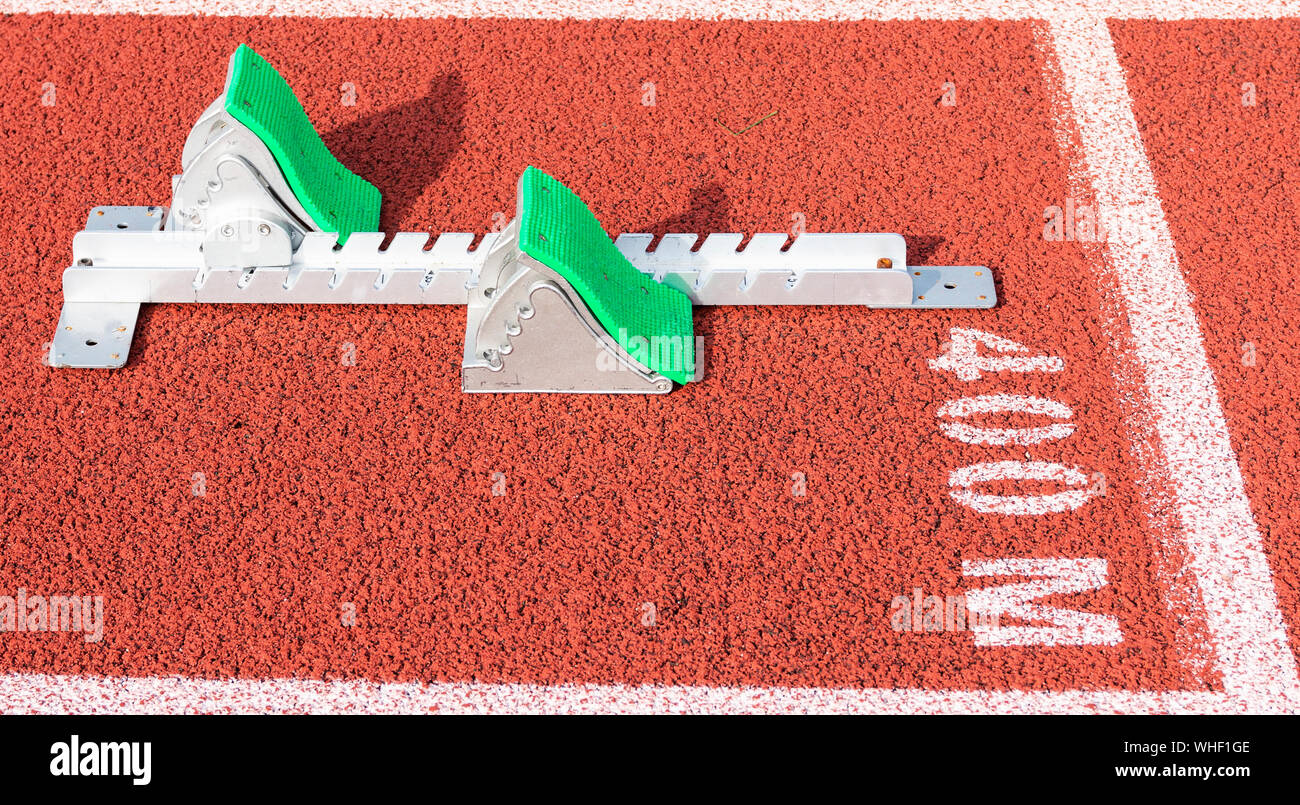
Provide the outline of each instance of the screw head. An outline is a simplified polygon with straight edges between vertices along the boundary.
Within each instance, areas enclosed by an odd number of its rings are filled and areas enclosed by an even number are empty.
[[[269,236],[271,233],[271,229],[268,224],[262,223],[258,228],[259,233],[263,236]]]
[[[226,237],[232,237],[234,233],[234,229],[232,225],[226,224],[220,230],[222,235]]]

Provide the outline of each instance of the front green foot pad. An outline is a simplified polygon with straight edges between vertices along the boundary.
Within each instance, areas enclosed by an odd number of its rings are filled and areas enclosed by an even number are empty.
[[[550,176],[529,165],[520,181],[519,247],[522,251],[558,273],[575,289],[603,327],[638,363],[679,383],[690,382],[696,373],[691,300],[685,294],[658,282],[632,265],[619,251],[590,210],[577,195]]]
[[[227,80],[225,108],[228,113],[258,136],[268,148],[298,200],[320,230],[337,233],[341,244],[355,231],[378,231],[381,196],[376,187],[345,168],[330,152],[318,135],[292,89],[272,66],[247,45],[240,45],[232,58]]]

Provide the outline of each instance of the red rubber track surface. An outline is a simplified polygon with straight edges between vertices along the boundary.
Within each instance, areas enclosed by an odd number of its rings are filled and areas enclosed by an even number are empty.
[[[1090,256],[1076,244],[1044,241],[1042,210],[1071,196],[1040,49],[1031,23],[874,23],[836,24],[322,20],[15,16],[1,20],[0,201],[8,261],[0,275],[3,389],[0,395],[1,589],[104,594],[106,633],[98,645],[73,634],[8,634],[0,643],[0,670],[87,674],[1026,689],[1204,689],[1216,686],[1184,652],[1189,627],[1171,614],[1160,569],[1167,562],[1140,496],[1138,467]],[[915,264],[984,264],[996,271],[1002,302],[994,311],[908,313],[841,308],[698,308],[708,376],[663,398],[460,394],[464,310],[449,307],[145,306],[128,367],[116,372],[53,370],[41,362],[61,305],[60,276],[90,206],[166,203],[188,126],[221,89],[227,57],[241,41],[251,44],[286,76],[336,156],[385,192],[385,230],[484,231],[512,207],[516,176],[530,162],[558,177],[585,198],[609,231],[784,231],[801,212],[810,231],[901,231]],[[1114,647],[975,648],[970,632],[895,633],[888,614],[895,595],[961,593],[963,558],[1104,557],[1110,582],[1096,593],[1044,598],[1044,603],[1118,616],[1125,640]],[[1108,492],[1074,512],[1030,518],[976,513],[948,497],[948,472],[977,462],[1047,460],[1106,474]],[[1026,448],[964,445],[939,434],[934,411],[946,400],[995,392],[1050,397],[1074,408],[1075,436]],[[1064,372],[992,375],[966,384],[928,367],[953,326],[977,327],[1065,359]],[[1286,353],[1261,301],[1251,308],[1265,362]],[[1235,419],[1256,415],[1263,396],[1228,404]],[[942,81],[961,76],[958,105],[940,103]],[[1261,445],[1256,473],[1286,459]],[[55,106],[39,104],[42,82],[57,86]],[[345,81],[357,86],[356,106],[339,102]],[[1143,30],[1119,27],[1122,53]],[[356,605],[356,626],[340,625],[343,604]],[[807,496],[790,493],[796,472],[807,476]],[[506,495],[491,495],[493,473],[505,473]],[[1275,544],[1289,521],[1278,511],[1270,538]],[[655,83],[656,105],[642,105],[645,82]],[[204,473],[206,495],[193,495],[194,473]],[[354,344],[356,366],[339,359]]]

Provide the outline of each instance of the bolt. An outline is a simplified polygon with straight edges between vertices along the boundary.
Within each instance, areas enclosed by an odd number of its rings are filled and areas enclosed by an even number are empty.
[[[232,225],[226,224],[220,229],[222,236],[227,237],[232,237],[234,233],[234,229]]]
[[[269,236],[271,233],[271,229],[269,225],[264,223],[258,226],[259,233],[263,236]]]
[[[877,268],[883,269],[887,269],[892,268],[892,258],[880,258],[877,263]]]
[[[89,266],[93,265],[92,259],[88,258],[82,258],[78,260],[78,266]]]

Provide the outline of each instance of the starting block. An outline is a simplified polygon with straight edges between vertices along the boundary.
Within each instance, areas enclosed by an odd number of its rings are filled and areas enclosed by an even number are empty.
[[[85,228],[73,240],[73,263],[63,274],[64,304],[53,342],[52,363],[59,368],[118,368],[126,364],[141,303],[365,304],[458,304],[468,309],[461,389],[471,392],[662,393],[701,377],[701,355],[692,329],[694,305],[849,305],[898,309],[991,308],[997,303],[992,273],[985,266],[909,267],[904,239],[898,234],[805,233],[786,246],[787,234],[755,234],[742,250],[742,234],[666,234],[653,251],[650,234],[623,234],[612,240],[575,192],[531,165],[518,178],[515,215],[500,233],[487,233],[475,249],[473,233],[442,233],[430,245],[428,233],[398,233],[383,250],[384,233],[378,231],[381,192],[338,162],[323,144],[290,87],[269,64],[245,44],[230,59],[225,90],[200,116],[184,145],[169,207],[94,207]]]

